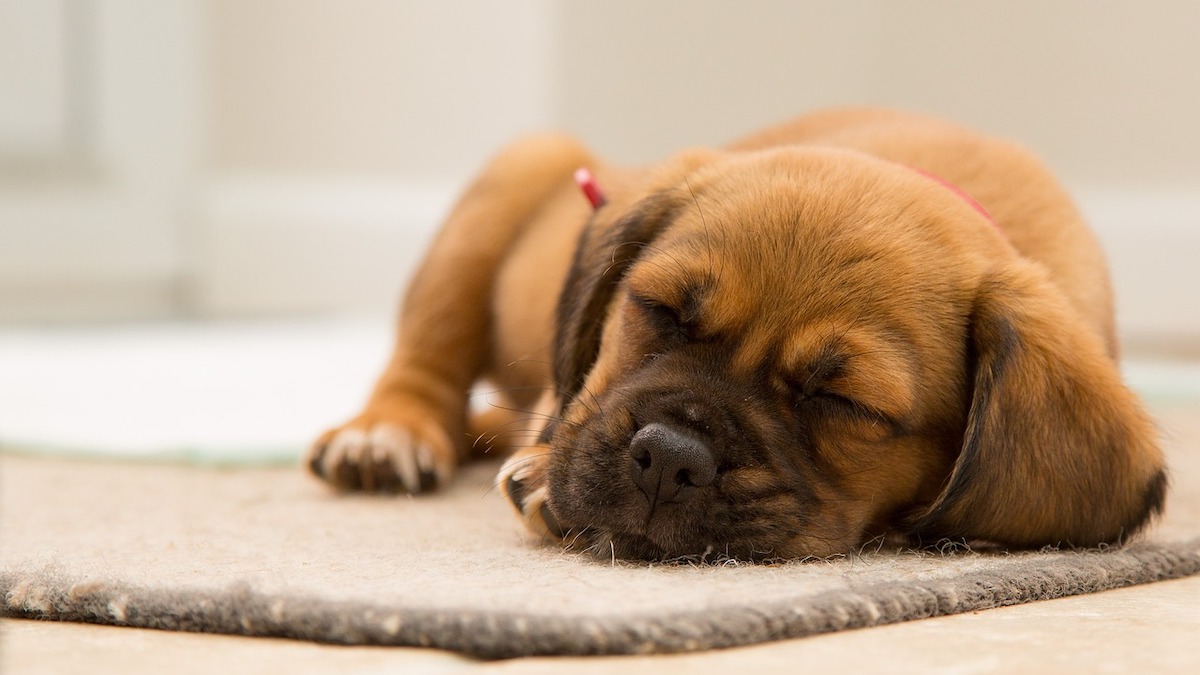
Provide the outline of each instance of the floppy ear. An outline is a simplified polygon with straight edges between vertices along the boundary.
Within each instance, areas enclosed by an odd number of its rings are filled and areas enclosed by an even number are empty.
[[[643,199],[615,221],[605,220],[603,211],[597,214],[582,233],[569,273],[557,306],[554,372],[560,401],[568,401],[577,394],[597,357],[608,308],[622,279],[643,251],[668,224],[679,202],[665,190]],[[611,204],[604,209],[620,208],[620,204]]]
[[[1115,363],[1108,356],[1099,335],[1078,317],[1039,266],[1021,263],[986,280],[980,290],[970,328],[970,346],[974,353],[974,386],[962,448],[944,490],[931,507],[912,524],[912,533],[926,543],[942,538],[984,540],[1015,547],[1054,545],[1092,546],[1126,539],[1162,510],[1167,480],[1155,430],[1131,392],[1123,385]]]

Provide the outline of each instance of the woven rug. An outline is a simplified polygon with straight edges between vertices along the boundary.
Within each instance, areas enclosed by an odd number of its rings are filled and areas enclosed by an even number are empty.
[[[222,468],[6,455],[0,458],[0,587],[9,616],[179,630],[293,638],[331,643],[434,646],[485,658],[543,655],[675,652],[734,646],[989,608],[1102,590],[1200,573],[1200,418],[1194,404],[1158,410],[1174,472],[1167,517],[1143,540],[1122,549],[1014,553],[864,551],[836,560],[765,565],[646,565],[597,560],[524,541],[491,481],[496,464],[470,466],[447,493],[418,499],[334,495],[293,468]]]

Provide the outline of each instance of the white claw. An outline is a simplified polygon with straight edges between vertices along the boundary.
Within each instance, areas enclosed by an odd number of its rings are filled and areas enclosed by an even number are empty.
[[[541,506],[548,500],[548,488],[544,485],[536,488],[527,495],[523,503],[520,507],[521,513],[529,517],[538,516]]]
[[[435,459],[435,454],[431,446],[423,444],[416,448],[416,453],[417,463],[423,473],[433,474],[440,484],[445,484],[449,478],[444,467],[438,464]]]
[[[540,468],[537,462],[533,461],[529,458],[518,455],[513,455],[508,458],[501,467],[498,474],[504,480],[510,478],[518,482],[522,483],[535,476]]]
[[[412,493],[420,492],[420,475],[413,449],[413,438],[407,431],[390,425],[378,425],[371,430],[371,442],[384,453],[384,457],[390,460],[394,469],[407,490]]]
[[[339,433],[332,439],[321,460],[322,469],[325,475],[332,476],[338,467],[350,459],[355,459],[361,454],[361,450],[366,441],[366,435],[359,429],[345,429]]]

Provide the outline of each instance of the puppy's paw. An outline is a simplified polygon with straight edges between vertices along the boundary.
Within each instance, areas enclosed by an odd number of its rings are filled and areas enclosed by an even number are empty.
[[[444,427],[435,421],[433,414],[423,415],[417,407],[385,410],[368,410],[346,425],[326,432],[309,449],[305,463],[313,473],[339,489],[349,491],[418,493],[428,492],[451,479],[458,462],[456,449]]]
[[[561,539],[563,534],[557,521],[547,506],[548,492],[547,476],[549,455],[549,448],[544,445],[531,445],[515,453],[504,462],[497,476],[497,484],[509,503],[513,506],[526,529],[536,536],[546,538]]]

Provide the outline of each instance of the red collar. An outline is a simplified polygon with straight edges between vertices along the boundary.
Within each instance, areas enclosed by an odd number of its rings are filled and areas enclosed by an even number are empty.
[[[955,194],[994,225],[997,225],[994,219],[988,211],[975,199],[968,193],[956,185],[935,174],[915,166],[909,165],[904,165],[908,168],[934,181]]]
[[[599,187],[595,177],[589,168],[585,167],[579,167],[574,174],[574,179],[577,185],[594,210],[597,210],[607,203],[607,197]]]

